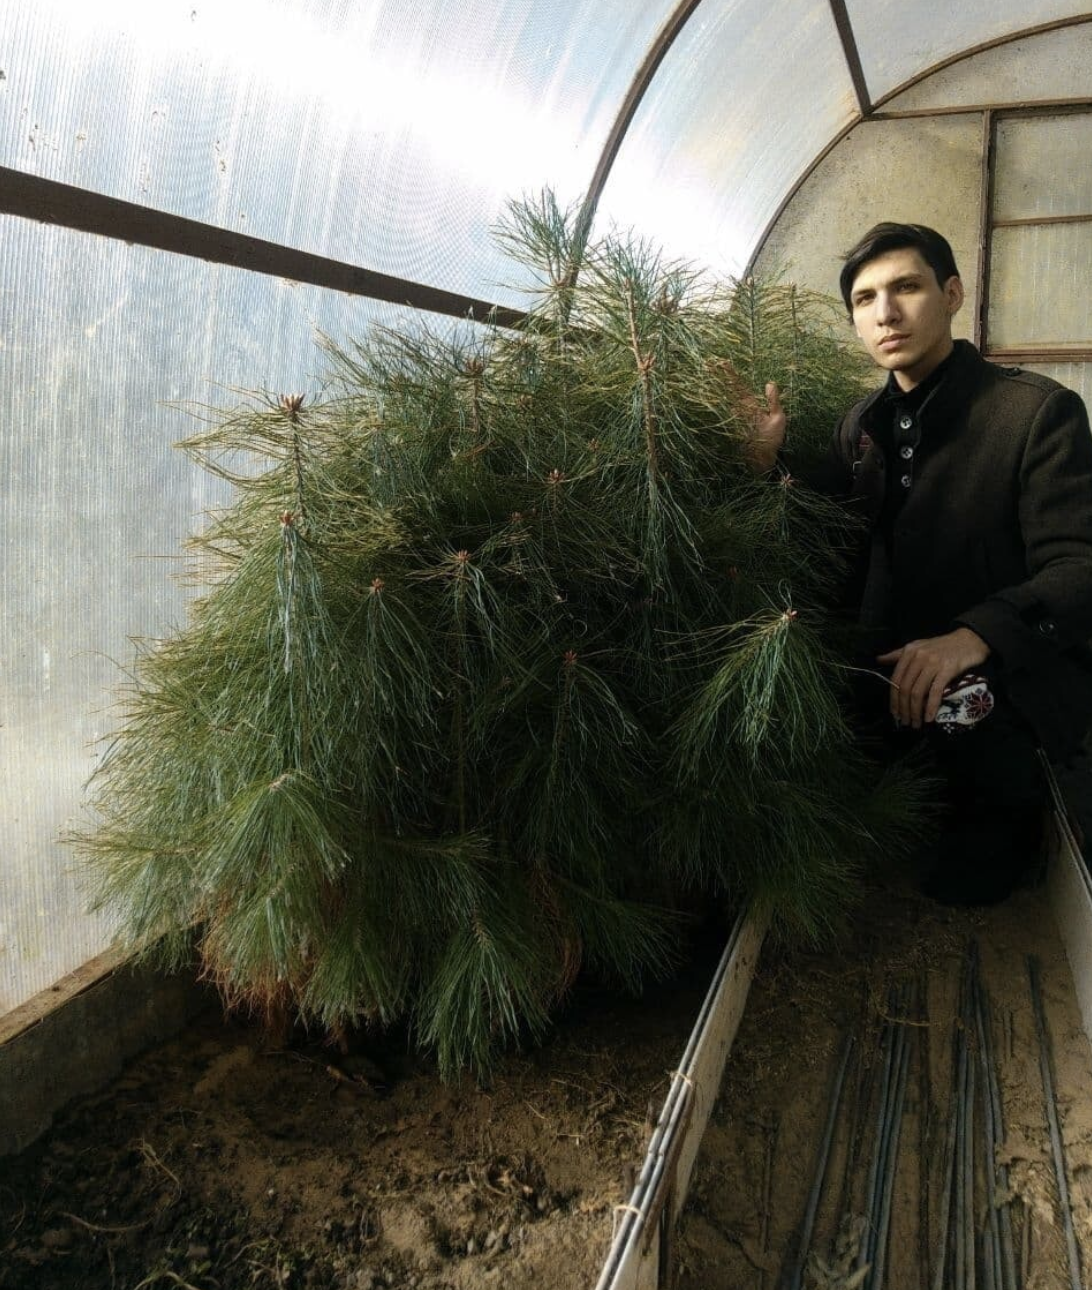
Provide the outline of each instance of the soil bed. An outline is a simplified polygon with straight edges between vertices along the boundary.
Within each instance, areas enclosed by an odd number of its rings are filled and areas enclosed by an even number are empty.
[[[585,1290],[594,1285],[609,1246],[613,1208],[626,1200],[658,1112],[721,948],[711,940],[682,979],[650,989],[640,1001],[582,987],[544,1048],[503,1058],[489,1087],[441,1084],[431,1063],[391,1036],[347,1057],[308,1042],[269,1051],[260,1029],[210,1011],[179,1038],[138,1058],[105,1093],[70,1106],[44,1138],[16,1158],[0,1159],[0,1289],[5,1290],[133,1290],[156,1286],[214,1290],[314,1287],[319,1290],[468,1290],[495,1286]]]
[[[1071,1206],[1085,1285],[1092,1274],[1092,1053],[1081,1026],[1072,980],[1045,889],[1017,893],[999,907],[977,911],[945,910],[906,890],[874,891],[854,920],[854,931],[836,951],[763,953],[695,1172],[677,1246],[679,1290],[772,1290],[798,1262],[797,1247],[847,1035],[854,1035],[824,1183],[801,1285],[826,1290],[855,1286],[867,1187],[882,1102],[885,1022],[891,1017],[893,992],[904,989],[911,998],[907,1074],[891,1189],[890,1230],[883,1286],[907,1290],[931,1290],[943,1226],[948,1131],[961,983],[972,941],[977,947],[988,1010],[1004,1125],[995,1158],[1008,1167],[1009,1195],[1000,1197],[1012,1223],[1017,1277],[1024,1290],[1050,1290],[1071,1285],[1047,1121],[1027,957],[1039,959]],[[987,1206],[980,1098],[968,1139],[974,1143],[974,1229],[982,1233]],[[968,1033],[969,1062],[980,1068],[976,1031]]]

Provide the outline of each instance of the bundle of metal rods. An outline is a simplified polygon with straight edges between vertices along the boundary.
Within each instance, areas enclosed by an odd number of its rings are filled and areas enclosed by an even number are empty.
[[[878,1290],[883,1285],[898,1158],[898,1150],[911,1061],[911,1011],[914,1006],[913,990],[905,984],[889,991],[879,1041],[881,1064],[874,1120],[874,1131],[860,1239],[854,1266],[838,1284],[866,1290]],[[813,1230],[827,1175],[853,1043],[852,1035],[844,1043],[831,1086],[824,1132],[818,1152],[814,1177],[805,1212],[790,1258],[786,1262],[779,1285],[782,1290],[802,1290]],[[848,1174],[857,1160],[854,1151],[847,1150],[846,1169]],[[850,1147],[858,1134],[850,1130]]]
[[[990,1003],[981,978],[977,942],[970,942],[962,983],[960,1008],[954,1035],[952,1096],[950,1100],[945,1152],[945,1176],[941,1199],[940,1230],[934,1267],[933,1290],[976,1290],[980,1280],[983,1290],[1018,1290],[1011,1215],[1007,1205],[1008,1183],[1006,1166],[998,1164],[998,1148],[1004,1137],[1000,1091],[990,1025]],[[975,1145],[980,1151],[981,1181],[976,1188]],[[980,1210],[984,1213],[984,1226],[979,1232],[975,1217]]]
[[[857,1290],[884,1290],[902,1128],[915,1035],[927,1035],[927,991],[905,983],[890,987],[876,1044],[858,1043],[848,1034],[833,1071],[826,1117],[805,1212],[778,1283],[780,1290],[801,1290],[818,1276],[823,1286]],[[926,1206],[919,1217],[923,1250],[933,1235],[933,1248],[923,1255],[923,1281],[934,1290],[1024,1290],[1028,1282],[1029,1214],[1024,1219],[1024,1259],[1017,1260],[1007,1167],[1001,1160],[1005,1131],[989,995],[983,983],[977,941],[968,942],[952,1036],[951,1089],[944,1132],[943,1179],[931,1229]],[[840,1205],[844,1208],[852,1195],[860,1197],[855,1238],[846,1260],[826,1265],[812,1250],[812,1240],[844,1102],[851,1104]],[[1028,960],[1029,981],[1037,1031],[1044,1100],[1069,1262],[1070,1290],[1082,1290],[1081,1271],[1068,1190],[1048,1034],[1037,961]],[[863,1198],[850,1177],[864,1161],[855,1148],[865,1123],[871,1121],[871,1153]],[[929,1077],[927,1047],[918,1043],[922,1094],[918,1110],[925,1143]],[[853,1052],[857,1054],[856,1096],[843,1097]],[[848,1210],[843,1213],[842,1232],[850,1231]]]
[[[884,1055],[872,1156],[865,1199],[865,1233],[858,1259],[858,1268],[869,1266],[871,1270],[863,1284],[869,1290],[878,1290],[884,1283],[892,1202],[898,1158],[898,1150],[910,1062],[911,1048],[908,1036],[912,995],[911,988],[905,984],[888,992],[888,1006],[881,1037],[881,1050]]]

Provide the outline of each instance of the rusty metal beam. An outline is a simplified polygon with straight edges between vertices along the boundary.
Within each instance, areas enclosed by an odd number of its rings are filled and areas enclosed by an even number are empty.
[[[996,163],[996,125],[994,112],[987,110],[982,115],[982,169],[980,191],[979,234],[977,269],[978,294],[977,307],[973,323],[972,340],[981,352],[987,345],[991,243],[991,225]]]
[[[127,242],[417,309],[480,321],[492,320],[503,326],[518,326],[527,316],[521,311],[381,273],[350,264],[19,171],[0,166],[0,212],[91,233]]]
[[[876,110],[868,119],[868,123],[959,115],[976,114],[987,111],[1003,111],[1007,116],[1037,115],[1043,112],[1061,114],[1084,111],[1092,108],[1092,97],[1070,97],[1072,98],[979,102],[971,104],[911,109]]]
[[[1035,217],[1024,217],[993,220],[992,228],[1037,227],[1051,225],[1076,224],[1092,222],[1092,212],[1082,214],[1056,215],[1047,215]]]
[[[844,0],[829,0],[831,11],[857,98],[861,118],[866,119],[871,115],[873,108],[851,20]]]
[[[1042,363],[1092,362],[1092,345],[1053,345],[998,347],[984,349],[984,356],[991,360],[1012,365]]]

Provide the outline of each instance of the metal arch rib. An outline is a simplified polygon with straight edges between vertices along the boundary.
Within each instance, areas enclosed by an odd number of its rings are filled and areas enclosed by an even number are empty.
[[[670,49],[700,4],[702,0],[681,0],[654,40],[633,79],[600,155],[578,218],[578,245],[582,244],[589,234],[600,197],[630,125],[656,73]],[[828,0],[853,83],[862,118],[871,114],[872,107],[855,36],[844,0]]]
[[[657,34],[635,74],[605,142],[580,210],[577,223],[577,245],[582,247],[590,234],[591,227],[602,192],[626,134],[643,99],[656,73],[670,49],[702,0],[681,0]],[[579,266],[575,264],[572,275],[574,281]]]
[[[883,95],[875,106],[877,110],[906,91],[932,76],[974,56],[1005,45],[1054,31],[1084,25],[1092,22],[1092,12],[1086,12],[1013,30],[986,41],[969,46],[946,57],[918,72]],[[995,100],[981,105],[985,107],[1000,108],[1005,106],[1004,100]]]

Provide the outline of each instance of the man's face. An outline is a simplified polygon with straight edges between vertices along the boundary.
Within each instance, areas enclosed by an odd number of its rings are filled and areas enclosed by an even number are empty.
[[[953,276],[941,287],[934,272],[915,248],[896,248],[864,264],[853,281],[850,298],[854,327],[874,361],[883,369],[894,372],[899,387],[907,391],[923,381],[952,350],[951,319],[964,301],[961,279]]]

